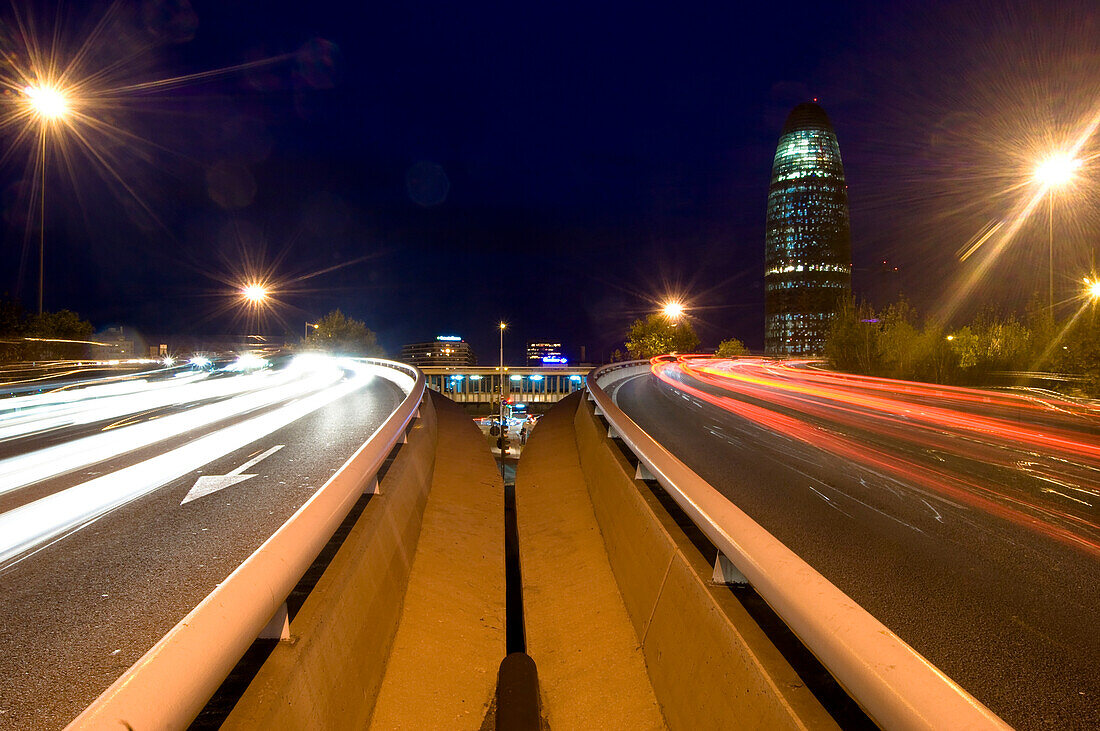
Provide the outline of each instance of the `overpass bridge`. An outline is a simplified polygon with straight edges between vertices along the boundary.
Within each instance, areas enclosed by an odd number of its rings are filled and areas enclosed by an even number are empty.
[[[627,418],[607,393],[618,382],[649,370],[648,362],[596,368],[576,388],[569,372],[552,391],[529,393],[560,399],[531,435],[513,485],[505,486],[482,436],[457,404],[445,395],[452,374],[424,374],[396,363],[374,362],[406,378],[406,399],[351,459],[267,541],[78,717],[71,728],[446,728],[828,728],[843,727],[1003,729],[1004,722],[726,500]],[[452,394],[481,397],[480,389]]]
[[[571,394],[583,389],[584,377],[590,368],[547,367],[540,368],[505,366],[502,379],[500,367],[429,367],[423,368],[427,388],[442,394],[458,404],[488,407],[499,405],[502,389],[506,401],[512,404],[523,404],[532,410],[541,411]]]

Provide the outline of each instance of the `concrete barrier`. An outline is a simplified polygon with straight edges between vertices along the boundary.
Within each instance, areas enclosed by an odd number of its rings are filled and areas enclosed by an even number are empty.
[[[695,548],[648,489],[634,480],[635,470],[610,438],[587,398],[579,403],[574,418],[580,460],[615,578],[642,648],[652,686],[670,729],[726,728],[759,729],[837,728],[836,724],[726,586],[710,584],[712,566]]]
[[[291,729],[362,728],[368,725],[397,628],[433,474],[437,440],[437,419],[431,398],[425,398],[420,408],[420,417],[408,434],[408,443],[404,445],[382,480],[379,495],[372,498],[312,592],[290,624],[291,639],[278,644],[222,727],[228,729]]]

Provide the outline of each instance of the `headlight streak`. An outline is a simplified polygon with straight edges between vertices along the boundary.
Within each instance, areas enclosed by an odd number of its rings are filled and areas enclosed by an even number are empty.
[[[267,387],[222,401],[146,422],[97,434],[0,461],[0,495],[30,484],[91,465],[221,421],[254,410],[271,406],[280,402],[313,394],[331,385],[342,377],[342,370],[330,363],[327,368],[306,374],[285,374],[263,385]],[[261,384],[252,382],[252,389]]]
[[[1100,535],[1095,519],[1097,490],[1093,488],[1100,466],[1100,447],[1083,433],[1095,427],[1094,415],[1084,415],[1085,430],[1075,433],[1065,429],[1042,428],[946,409],[906,398],[926,399],[937,393],[945,398],[1037,411],[1034,396],[1026,399],[971,389],[946,389],[928,384],[894,381],[895,397],[866,395],[856,390],[868,386],[877,391],[888,379],[868,379],[808,370],[758,360],[722,361],[682,359],[675,363],[654,363],[651,372],[672,388],[746,419],[775,433],[827,452],[948,501],[977,509],[1100,557]],[[983,483],[942,466],[932,466],[908,458],[905,453],[880,449],[870,440],[852,438],[820,424],[818,420],[904,440],[927,453],[934,451],[1018,471],[1048,483],[1038,492],[1058,495],[1087,509],[1070,512],[1037,501],[1032,494],[988,481]],[[673,376],[678,373],[731,393],[731,397],[716,395],[690,385]],[[1083,471],[1086,481],[1083,487],[1063,479],[1060,469]],[[1020,453],[1046,459],[1046,465],[1028,461],[1026,469],[1021,468]],[[780,412],[774,406],[797,410],[796,416]],[[1038,446],[1056,456],[1035,454]],[[1054,484],[1076,496],[1050,488]],[[1071,417],[1081,422],[1082,411]],[[989,401],[978,400],[984,392]],[[742,400],[746,395],[757,404]]]
[[[246,377],[227,378],[203,382],[209,375],[203,372],[185,372],[178,378],[159,382],[129,381],[32,396],[16,397],[0,404],[0,441],[28,436],[60,428],[104,421],[168,406],[225,398],[290,381],[291,376],[288,372],[273,379]]]
[[[206,373],[185,371],[168,380],[150,380],[144,377],[124,380],[105,379],[85,382],[77,387],[15,396],[0,401],[0,420],[10,418],[13,414],[44,413],[38,410],[58,406],[65,406],[143,392],[148,392],[163,388],[174,388],[206,377]]]
[[[66,489],[0,515],[0,569],[10,567],[10,562],[38,546],[86,525],[107,513],[160,487],[224,455],[241,448],[327,405],[364,387],[378,374],[406,389],[405,378],[390,369],[354,361],[343,361],[339,364],[352,370],[352,377],[334,384],[327,370],[337,369],[334,361],[317,376],[328,384],[314,393],[265,413],[205,435],[178,448],[139,463]]]

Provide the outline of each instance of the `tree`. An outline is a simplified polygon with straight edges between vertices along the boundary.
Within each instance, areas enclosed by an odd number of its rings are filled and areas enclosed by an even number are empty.
[[[5,294],[0,300],[0,362],[9,362],[22,360],[25,343],[22,338],[24,327],[24,311],[19,301]]]
[[[948,341],[942,324],[937,320],[929,318],[919,336],[917,355],[914,365],[916,380],[945,384],[955,383],[958,379],[959,371],[959,355],[952,345],[953,341]]]
[[[894,378],[911,378],[920,357],[920,335],[915,325],[916,313],[904,297],[896,303],[889,306],[880,316],[879,346],[884,374]]]
[[[824,347],[826,357],[832,368],[843,371],[864,374],[877,373],[881,368],[881,347],[879,341],[880,332],[873,310],[865,303],[856,304],[853,298],[845,298],[839,304],[838,310],[831,323]]]
[[[64,309],[57,312],[45,312],[32,316],[28,321],[26,327],[26,334],[33,337],[74,340],[87,340],[93,334],[94,329],[91,323],[80,318],[78,314],[68,309]]]
[[[0,336],[12,336],[21,334],[24,326],[24,311],[21,303],[17,300],[6,294],[0,297]]]
[[[631,325],[625,345],[632,359],[646,359],[669,353],[688,353],[696,351],[700,342],[690,323],[683,321],[675,323],[663,314],[651,314],[644,320],[638,319]]]
[[[960,366],[967,381],[977,384],[986,384],[997,378],[993,374],[1014,371],[1028,370],[1032,357],[1033,339],[1027,327],[1018,322],[1014,316],[1000,317],[987,308],[979,313],[973,322],[954,334],[952,344],[959,354]]]
[[[748,354],[748,350],[745,346],[743,342],[735,338],[730,338],[720,342],[715,354],[719,357],[724,358],[732,358]]]
[[[93,325],[71,310],[64,309],[57,312],[43,312],[27,318],[21,332],[28,340],[21,349],[19,358],[25,360],[56,359],[73,359],[87,357],[89,347],[87,342],[94,332]]]
[[[345,355],[382,355],[383,352],[377,342],[376,335],[361,321],[347,317],[338,309],[330,312],[321,319],[302,342],[305,347]]]

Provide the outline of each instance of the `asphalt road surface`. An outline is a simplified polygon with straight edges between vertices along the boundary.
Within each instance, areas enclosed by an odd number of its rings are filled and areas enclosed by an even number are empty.
[[[184,369],[112,385],[96,398],[82,398],[80,388],[66,389],[66,401],[44,393],[38,405],[16,410],[17,399],[0,399],[0,649],[0,729],[61,728],[102,692],[263,542],[339,468],[401,402],[403,394],[392,382],[351,369],[316,363],[306,367],[284,366],[260,372],[197,374]]]
[[[1043,394],[947,389],[874,379],[847,378],[802,366],[750,361],[699,361],[671,365],[612,386],[613,398],[636,423],[908,643],[1013,726],[1022,729],[1100,729],[1100,409]]]

